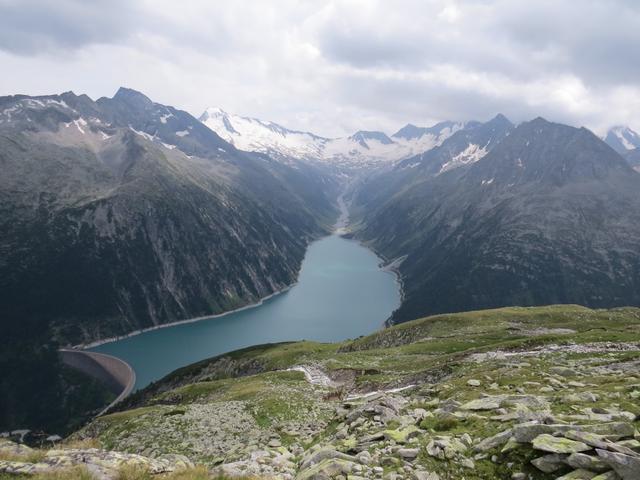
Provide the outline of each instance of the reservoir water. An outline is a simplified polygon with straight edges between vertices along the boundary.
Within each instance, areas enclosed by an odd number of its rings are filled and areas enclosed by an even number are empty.
[[[383,323],[400,304],[400,289],[394,274],[383,270],[379,266],[381,260],[370,250],[354,241],[333,234],[311,244],[306,252],[297,284],[289,290],[265,301],[261,305],[222,316],[150,331],[95,347],[91,350],[116,356],[128,362],[136,372],[136,390],[182,366],[223,353],[257,344],[303,339],[324,342],[339,341],[374,332],[382,327]]]

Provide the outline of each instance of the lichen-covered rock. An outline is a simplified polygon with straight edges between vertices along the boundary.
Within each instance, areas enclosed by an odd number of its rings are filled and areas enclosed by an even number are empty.
[[[557,478],[556,480],[589,480],[593,479],[596,475],[596,473],[586,470],[582,469],[578,469]]]
[[[296,480],[329,480],[340,474],[347,475],[352,472],[355,463],[337,458],[330,458],[324,460],[317,464],[312,466],[307,469],[303,470],[296,476]]]
[[[421,432],[416,426],[412,425],[400,430],[384,430],[384,437],[395,442],[399,444],[403,444],[407,442],[411,438],[419,434]]]
[[[570,466],[576,469],[585,469],[593,472],[602,473],[610,470],[610,466],[606,463],[596,456],[582,453],[573,453],[566,459],[566,463]]]
[[[567,456],[566,454],[554,454],[556,453],[542,456],[531,461],[531,462],[535,467],[543,472],[548,473],[552,473],[557,471],[565,467],[566,463],[565,463]]]
[[[555,453],[571,453],[587,451],[593,448],[584,443],[560,437],[556,437],[546,434],[542,434],[533,439],[532,444],[535,449]]]
[[[0,473],[32,475],[58,471],[77,466],[84,466],[97,477],[107,479],[116,478],[120,469],[125,465],[138,467],[152,474],[162,474],[193,466],[189,460],[183,457],[179,458],[151,458],[133,454],[95,449],[61,449],[48,451],[43,459],[35,463],[12,461],[0,461]]]

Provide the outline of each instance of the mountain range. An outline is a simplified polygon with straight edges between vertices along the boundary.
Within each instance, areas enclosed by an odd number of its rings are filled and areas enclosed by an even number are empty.
[[[206,109],[198,119],[221,137],[241,150],[264,153],[280,160],[292,162],[304,160],[324,166],[331,165],[358,171],[381,167],[424,154],[441,145],[445,140],[458,131],[472,129],[482,123],[475,121],[458,122],[450,121],[439,122],[430,127],[419,127],[409,123],[390,136],[381,131],[359,131],[348,137],[330,138],[308,132],[290,129],[274,122],[229,113],[218,107],[211,107]],[[640,136],[627,126],[616,126],[609,129],[603,140],[628,160],[634,168],[640,168]],[[445,168],[453,168],[457,162],[464,162],[486,153],[478,143],[477,149],[462,153],[458,159],[448,159],[453,162]]]
[[[0,97],[0,312],[0,335],[5,346],[0,354],[0,424],[12,426],[55,423],[63,426],[73,412],[70,397],[102,398],[100,391],[83,389],[57,364],[57,346],[89,342],[193,317],[206,316],[244,306],[295,283],[308,243],[331,232],[338,213],[337,197],[346,200],[351,214],[350,235],[377,251],[401,277],[405,298],[389,322],[398,323],[428,314],[514,305],[578,303],[597,308],[640,304],[640,185],[639,136],[626,127],[615,127],[602,139],[588,130],[537,119],[515,125],[501,114],[486,122],[442,122],[428,128],[408,124],[390,136],[378,131],[360,131],[346,138],[327,138],[209,107],[199,119],[174,107],[158,104],[138,91],[122,88],[112,97],[95,100],[72,92],[36,97],[21,95]]]
[[[593,306],[637,305],[640,301],[640,177],[619,154],[586,128],[579,129],[538,119],[515,126],[500,116],[485,124],[457,132],[438,147],[424,154],[398,163],[392,168],[371,176],[353,194],[353,210],[358,220],[353,234],[390,259],[394,259],[404,282],[404,301],[392,320],[405,321],[422,314],[489,308],[494,306],[575,303]]]
[[[455,132],[465,127],[465,122],[442,122],[427,128],[418,127],[408,124],[390,137],[380,131],[359,131],[348,137],[338,138],[327,138],[307,132],[291,130],[273,122],[230,114],[217,107],[207,108],[200,117],[201,121],[221,137],[241,150],[260,152],[285,160],[304,160],[317,163],[334,165],[349,169],[357,169],[368,168],[409,157],[428,150],[438,145]]]
[[[225,311],[252,303],[295,282],[308,242],[328,233],[336,217],[337,182],[313,166],[300,164],[293,168],[261,154],[241,152],[186,112],[155,103],[139,92],[122,88],[111,98],[92,99],[72,93],[35,97],[20,95],[0,98],[0,280],[0,336],[4,344],[0,359],[3,425],[30,425],[35,417],[65,421],[64,401],[53,402],[63,410],[51,408],[42,398],[63,398],[72,391],[56,366],[55,346],[88,342],[166,323]],[[31,369],[49,374],[24,375]]]

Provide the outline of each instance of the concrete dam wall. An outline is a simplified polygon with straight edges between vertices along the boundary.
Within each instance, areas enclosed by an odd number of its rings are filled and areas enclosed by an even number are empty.
[[[89,351],[70,349],[60,349],[59,353],[64,364],[84,373],[103,382],[113,393],[117,395],[116,399],[98,414],[98,416],[104,414],[111,408],[129,395],[135,386],[136,376],[134,371],[129,364],[118,358],[113,356]]]

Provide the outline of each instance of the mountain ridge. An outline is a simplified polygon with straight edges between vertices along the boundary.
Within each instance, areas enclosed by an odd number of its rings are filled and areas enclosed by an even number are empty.
[[[329,232],[337,214],[335,204],[339,183],[310,164],[293,168],[263,155],[238,151],[188,113],[153,102],[138,92],[122,88],[112,99],[102,98],[97,101],[71,93],[36,97],[0,97],[0,164],[4,172],[0,180],[0,310],[0,335],[7,344],[0,359],[3,374],[0,424],[11,428],[64,423],[72,410],[65,408],[66,399],[76,390],[69,388],[55,354],[56,346],[83,343],[169,322],[213,314],[250,304],[295,282],[308,243]],[[40,392],[30,404],[20,392]],[[49,373],[43,376],[24,374],[31,369]]]
[[[456,131],[465,127],[466,123],[454,122],[441,122],[432,127],[421,129],[419,135],[409,138],[394,134],[391,138],[382,132],[361,130],[348,137],[338,138],[323,137],[309,132],[289,129],[273,122],[230,114],[217,107],[210,107],[198,118],[206,125],[241,150],[261,152],[281,158],[304,160],[340,166],[349,169],[369,168],[394,162],[438,145]]]
[[[360,214],[355,236],[370,244],[388,258],[408,257],[398,268],[404,278],[405,300],[393,318],[398,322],[423,314],[444,313],[460,309],[488,308],[509,305],[530,305],[552,303],[577,303],[598,306],[639,304],[640,298],[634,293],[640,267],[638,233],[633,233],[640,220],[640,176],[613,150],[587,129],[578,129],[536,119],[518,126],[477,161],[439,174],[427,172],[402,191],[380,189],[390,172],[374,177],[354,199]]]

